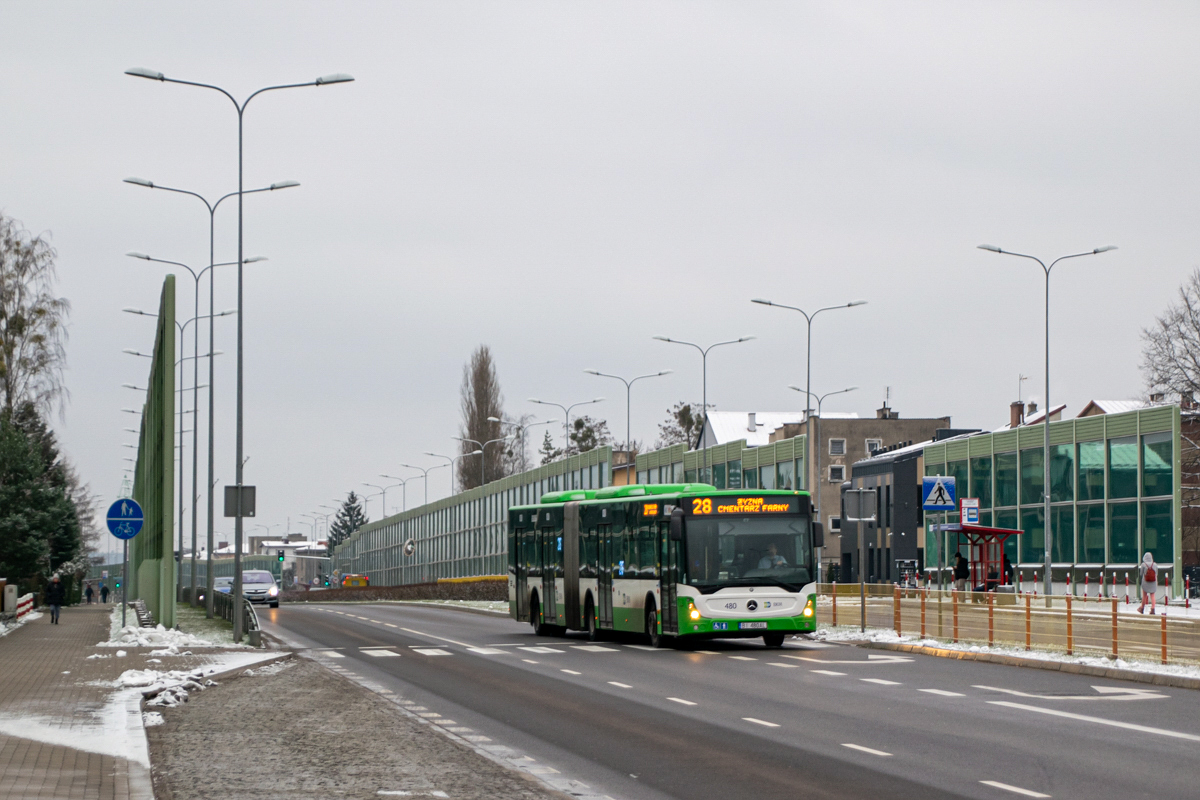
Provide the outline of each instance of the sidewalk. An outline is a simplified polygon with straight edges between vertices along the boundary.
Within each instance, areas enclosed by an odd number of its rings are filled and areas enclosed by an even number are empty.
[[[137,658],[87,659],[97,643],[108,638],[110,604],[63,608],[60,625],[51,625],[49,613],[0,639],[0,798],[84,798],[153,800],[139,703],[113,702],[111,687],[88,685],[96,681],[113,681],[124,669],[142,666]],[[136,738],[141,737],[141,758],[136,758]]]

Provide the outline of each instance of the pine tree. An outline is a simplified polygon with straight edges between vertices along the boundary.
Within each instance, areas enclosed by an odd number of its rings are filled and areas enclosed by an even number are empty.
[[[359,497],[351,490],[330,527],[327,544],[328,555],[332,556],[336,546],[343,542],[356,530],[369,523],[361,505]]]
[[[577,417],[572,423],[572,427],[569,437],[571,444],[571,454],[583,453],[610,443],[611,437],[605,420],[594,420],[589,416]]]
[[[563,454],[561,450],[555,447],[554,440],[549,431],[545,432],[543,442],[538,451],[541,457],[540,463],[543,465],[550,463],[562,457]]]

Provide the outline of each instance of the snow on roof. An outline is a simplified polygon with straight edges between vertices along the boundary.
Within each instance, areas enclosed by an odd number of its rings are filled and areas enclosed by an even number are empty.
[[[1020,426],[1027,426],[1044,423],[1045,419],[1045,409],[1036,412],[1032,415],[1025,417]],[[1059,414],[1065,411],[1066,404],[1059,404],[1049,411],[1052,423],[1054,415]],[[992,432],[997,432],[1009,430],[1013,427],[1008,423],[996,429]]]
[[[1148,407],[1147,403],[1141,400],[1092,400],[1078,416],[1094,415],[1096,409],[1102,414],[1114,414],[1137,410]]]
[[[701,446],[710,446],[745,439],[748,447],[762,446],[770,443],[770,435],[785,424],[800,424],[804,422],[805,412],[801,410],[788,412],[713,411],[709,413],[705,433],[705,439]],[[823,415],[827,419],[857,419],[859,414],[852,412],[828,412]],[[755,419],[755,431],[749,430],[749,419],[752,412]]]

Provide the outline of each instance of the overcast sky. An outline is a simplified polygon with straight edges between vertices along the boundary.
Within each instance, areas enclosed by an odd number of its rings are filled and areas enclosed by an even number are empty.
[[[633,437],[652,442],[670,404],[701,398],[700,357],[692,350],[651,340],[658,334],[706,343],[751,334],[759,338],[710,355],[708,397],[718,410],[799,410],[805,370],[803,318],[748,302],[759,295],[810,309],[865,298],[868,306],[824,313],[814,326],[812,382],[818,394],[856,384],[858,392],[829,400],[825,409],[873,414],[890,386],[893,407],[904,417],[952,415],[955,426],[999,427],[1025,373],[1025,395],[1043,396],[1043,276],[1037,264],[974,249],[985,242],[1050,258],[1115,243],[1120,250],[1059,265],[1051,283],[1052,396],[1074,416],[1088,400],[1140,396],[1140,334],[1200,260],[1195,240],[1200,6],[1184,3],[438,3],[4,3],[0,31],[0,209],[57,246],[61,293],[72,302],[66,421],[56,422],[65,450],[106,501],[119,491],[139,394],[119,385],[145,385],[148,362],[120,352],[152,346],[153,321],[121,313],[127,305],[154,311],[164,270],[123,256],[130,249],[203,267],[207,260],[207,214],[196,199],[122,184],[130,175],[216,197],[236,189],[236,113],[217,92],[123,76],[134,65],[222,86],[241,98],[258,87],[346,71],[356,83],[265,94],[248,107],[245,130],[246,188],[295,179],[302,187],[246,198],[245,251],[271,260],[246,267],[246,482],[258,485],[259,522],[304,530],[298,515],[435,452],[454,450],[462,364],[480,342],[493,348],[509,414],[541,413],[526,397],[569,403],[604,395],[595,412],[624,434],[624,388],[583,368],[634,375],[670,368],[675,373],[634,387]],[[217,480],[233,482],[234,321],[217,321]],[[217,215],[217,261],[236,259],[236,205],[230,201]],[[224,267],[218,278],[217,310],[236,305],[234,274]],[[180,320],[190,316],[194,290],[185,274],[177,284]],[[432,473],[430,498],[449,491],[447,470]]]

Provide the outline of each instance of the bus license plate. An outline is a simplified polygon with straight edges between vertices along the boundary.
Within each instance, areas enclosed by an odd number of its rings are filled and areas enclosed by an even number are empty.
[[[739,629],[765,629],[768,627],[768,623],[764,621],[758,622],[743,622],[739,624]]]

